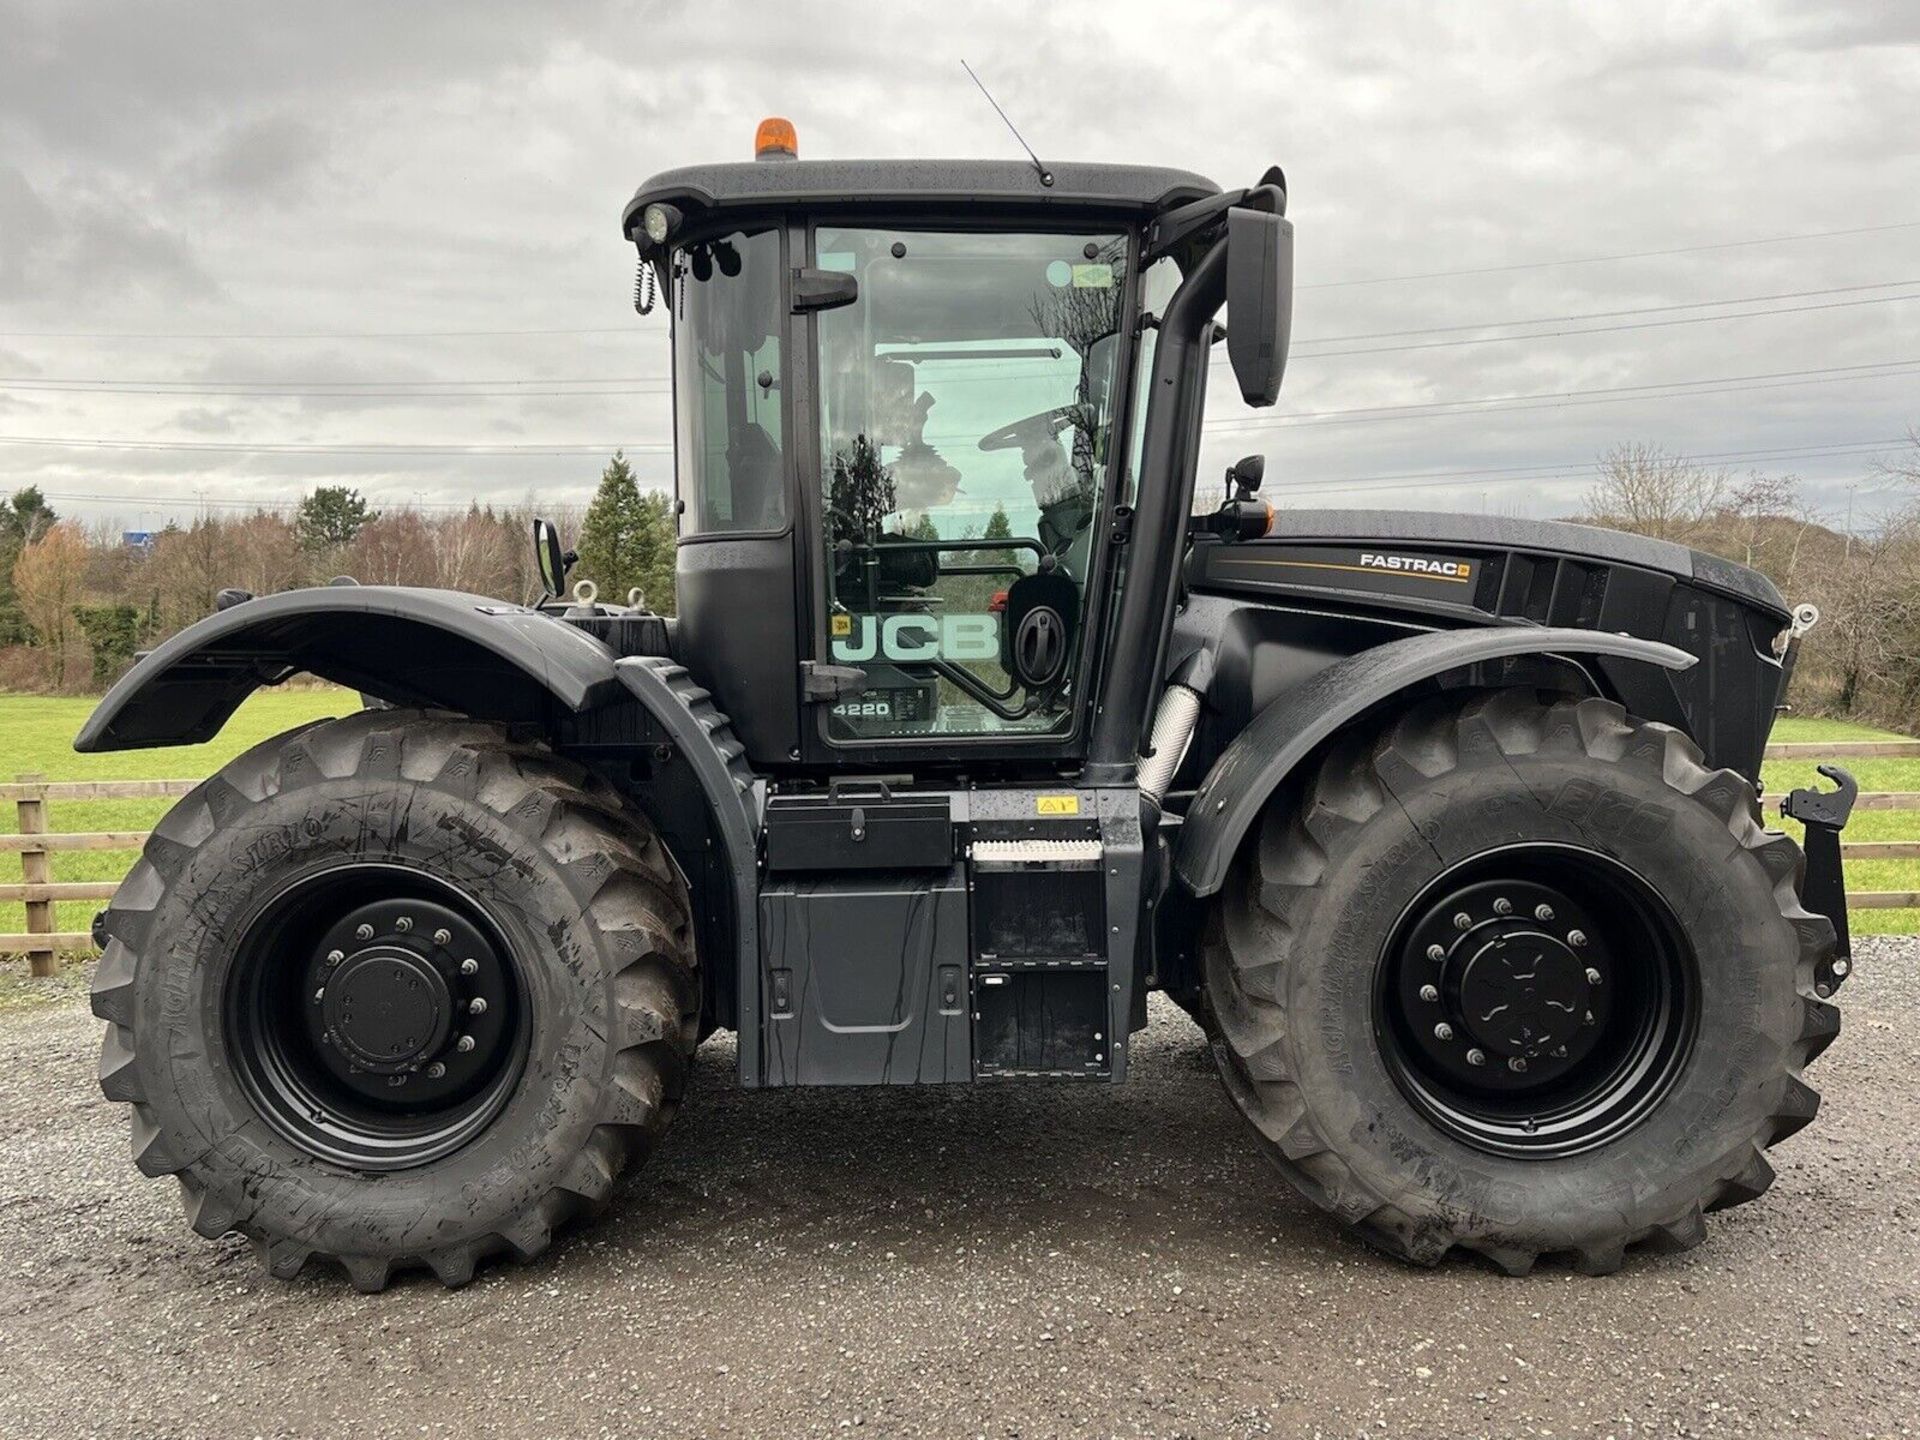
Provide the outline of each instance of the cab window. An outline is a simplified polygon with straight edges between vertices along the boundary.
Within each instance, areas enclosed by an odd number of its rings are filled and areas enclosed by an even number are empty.
[[[1070,728],[1113,435],[1113,382],[1122,333],[1127,237],[1119,234],[1002,234],[820,227],[815,236],[816,265],[854,274],[858,300],[818,316],[822,503],[831,655],[868,672],[867,692],[834,705],[827,721],[830,738],[848,740],[931,734],[1056,733]]]
[[[676,256],[675,368],[678,492],[685,507],[683,530],[690,536],[779,531],[787,522],[781,419],[781,238],[776,231],[732,234],[687,248]]]

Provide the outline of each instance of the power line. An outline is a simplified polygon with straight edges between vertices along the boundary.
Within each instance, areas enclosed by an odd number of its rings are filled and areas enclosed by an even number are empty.
[[[0,376],[0,388],[19,392],[133,394],[198,397],[225,396],[277,398],[308,397],[427,399],[456,398],[562,398],[665,393],[672,388],[670,375],[530,378],[504,377],[403,380],[238,380],[39,376]],[[1302,339],[1299,346],[1551,324],[1831,295],[1920,284],[1914,279],[1625,309]],[[1775,307],[1738,314],[1697,316],[1671,320],[1521,335],[1495,336],[1294,355],[1301,360],[1549,338],[1731,320],[1920,299],[1920,292],[1812,305]],[[564,390],[531,388],[543,386],[594,387]],[[1227,362],[1224,355],[1212,357],[1215,365]]]
[[[1343,288],[1364,285],[1444,278],[1452,278],[1567,266],[1606,263],[1740,248],[1920,228],[1920,221],[1914,221],[1745,239],[1604,255],[1513,263],[1492,266],[1368,277],[1344,280],[1313,282],[1295,287],[1301,289]]]
[[[670,386],[672,377],[660,375],[594,377],[501,377],[477,379],[311,380],[257,380],[137,378],[113,377],[54,377],[33,375],[0,377],[0,387],[69,386],[83,389],[125,386],[150,386],[168,390],[184,387],[213,387],[196,393],[245,393],[268,386],[267,393],[281,393],[285,387],[301,392],[336,393],[365,389],[405,391],[413,387],[437,388],[476,387],[522,387],[540,385],[648,385]]]
[[[1459,488],[1462,480],[1484,479],[1484,486],[1582,478],[1598,468],[1595,459],[1584,459],[1468,469],[1375,474],[1320,481],[1284,481],[1276,490],[1277,498],[1333,491]],[[1772,447],[1675,455],[1674,460],[1697,464],[1712,464],[1730,460],[1805,459],[1883,452],[1888,446],[1909,444],[1908,436],[1892,436],[1874,440],[1857,440],[1817,446]],[[151,509],[172,504],[246,511],[294,509],[301,503],[301,497],[265,499],[211,499],[204,496],[95,494],[54,490],[45,492],[47,499],[68,503],[133,504]],[[462,511],[475,507],[476,501],[384,500],[372,495],[369,503],[404,508]]]
[[[305,341],[539,337],[642,333],[639,326],[629,324],[620,326],[557,328],[384,331],[332,332],[265,331],[255,332],[118,332],[76,331],[0,331],[0,338],[34,338],[130,341],[151,340],[225,341],[230,340],[267,341],[290,340]]]
[[[188,451],[251,454],[255,453],[380,456],[436,455],[497,456],[554,456],[588,454],[604,455],[620,449],[632,453],[671,453],[671,443],[583,444],[566,442],[516,445],[471,445],[422,442],[385,444],[359,444],[206,442],[167,440],[143,441],[88,437],[48,437],[0,435],[0,444],[33,447],[150,451]]]
[[[1920,279],[1898,280],[1713,300],[1667,303],[1659,305],[1538,317],[1323,337],[1315,337],[1300,343],[1332,343],[1453,333],[1541,324],[1630,317],[1693,309],[1829,296],[1877,289],[1900,288],[1920,283]]]
[[[1530,333],[1463,338],[1407,344],[1319,351],[1296,357],[1303,361],[1347,356],[1398,353],[1444,348],[1553,339],[1575,336],[1671,327],[1883,304],[1920,298],[1920,292],[1909,294],[1771,308],[1742,312],[1569,329],[1546,330]],[[1223,364],[1226,357],[1214,356],[1210,363]]]
[[[37,330],[0,331],[0,339],[71,339],[127,341],[155,340],[170,341],[284,340],[311,341],[506,338],[642,333],[635,325],[596,327],[382,331],[122,332]],[[1513,272],[1526,270],[1605,263],[1835,238],[1920,228],[1920,220],[1769,236],[1612,254],[1562,258],[1436,271],[1415,272],[1296,284],[1296,289],[1323,289]]]
[[[1781,388],[1903,375],[1920,366],[1920,359],[1905,359],[1867,364],[1623,386],[1501,396],[1476,397],[1402,405],[1361,407],[1206,422],[1204,427],[1220,431],[1268,428],[1293,428],[1310,424],[1355,423],[1447,414],[1482,414],[1510,410],[1552,409],[1638,398],[1677,398],[1751,390]]]
[[[1590,459],[1475,468],[1386,473],[1296,484],[1291,480],[1281,482],[1284,491],[1338,489],[1359,486],[1386,488],[1427,488],[1473,478],[1500,477],[1502,481],[1545,477],[1555,472],[1579,473],[1593,470],[1595,461]],[[1906,445],[1909,437],[1897,436],[1874,440],[1839,442],[1828,445],[1782,447],[1697,453],[1673,457],[1691,463],[1718,464],[1730,461],[1776,460],[1798,460],[1882,453],[1890,446]]]

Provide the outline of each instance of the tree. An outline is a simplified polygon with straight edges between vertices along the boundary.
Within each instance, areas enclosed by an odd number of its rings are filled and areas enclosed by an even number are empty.
[[[43,494],[37,486],[27,486],[15,492],[8,504],[0,510],[0,543],[11,541],[20,546],[33,543],[57,523],[57,515],[46,503]]]
[[[33,631],[21,608],[12,583],[13,570],[24,548],[44,535],[58,521],[55,512],[47,506],[42,492],[34,485],[15,491],[8,504],[0,507],[0,645],[29,643]]]
[[[1836,708],[1845,715],[1862,708],[1870,690],[1891,679],[1903,690],[1910,679],[1912,638],[1920,632],[1920,506],[1911,506],[1882,515],[1866,532],[1852,539],[1848,558],[1832,576],[1822,623],[1832,638],[1822,637],[1835,654],[1840,677]]]
[[[131,663],[139,645],[141,614],[135,606],[124,604],[75,606],[73,613],[87,639],[92,659],[92,680],[96,689],[105,689]]]
[[[39,645],[48,652],[50,677],[57,686],[66,683],[68,663],[75,651],[79,628],[72,611],[82,598],[88,559],[85,538],[77,527],[69,524],[57,524],[22,549],[11,573],[19,605]]]
[[[623,603],[631,591],[639,590],[647,604],[662,613],[673,613],[673,559],[675,539],[672,506],[665,496],[657,492],[641,493],[631,465],[618,450],[605,468],[582,526],[578,544],[580,576],[593,581],[608,602]]]
[[[370,511],[365,500],[356,489],[342,486],[322,486],[304,498],[297,511],[295,529],[301,548],[310,554],[319,555],[351,545],[365,525],[378,518],[378,512]]]
[[[897,491],[891,470],[881,462],[878,449],[865,434],[860,434],[832,457],[828,498],[830,537],[835,541],[869,542],[880,533],[884,520],[898,508]]]
[[[1637,442],[1615,446],[1600,457],[1598,481],[1589,493],[1588,505],[1595,522],[1614,528],[1686,544],[1727,504],[1728,477],[1724,470],[1711,470],[1652,445]]]

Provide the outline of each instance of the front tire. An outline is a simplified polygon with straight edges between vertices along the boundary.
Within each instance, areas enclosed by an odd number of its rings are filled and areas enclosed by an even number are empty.
[[[1811,1120],[1818,1101],[1800,1073],[1838,1032],[1838,1010],[1814,996],[1814,967],[1833,947],[1832,926],[1799,904],[1799,848],[1761,824],[1754,790],[1734,772],[1707,770],[1694,743],[1672,728],[1631,719],[1614,703],[1502,691],[1422,702],[1377,733],[1337,745],[1301,790],[1271,802],[1211,916],[1202,952],[1213,1049],[1228,1092],[1290,1182],[1374,1245],[1406,1260],[1434,1264],[1457,1245],[1517,1274],[1546,1254],[1565,1254],[1588,1273],[1614,1270],[1632,1245],[1684,1250],[1704,1238],[1703,1213],[1757,1197],[1774,1176],[1761,1151]]]
[[[162,820],[107,913],[92,1006],[109,1023],[99,1073],[107,1097],[131,1105],[134,1161],[147,1176],[177,1176],[191,1226],[201,1235],[248,1234],[272,1275],[290,1279],[313,1257],[335,1262],[360,1290],[381,1290],[396,1270],[422,1266],[458,1286],[490,1255],[536,1256],[564,1221],[603,1208],[620,1173],[652,1149],[681,1099],[698,1023],[698,993],[685,888],[649,824],[603,781],[537,745],[513,743],[497,726],[386,709],[319,724],[256,746],[196,789]]]

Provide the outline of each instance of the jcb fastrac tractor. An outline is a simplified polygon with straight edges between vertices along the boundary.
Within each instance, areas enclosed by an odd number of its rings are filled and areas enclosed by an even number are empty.
[[[1848,969],[1837,840],[1851,790],[1797,792],[1812,857],[1764,823],[1755,782],[1802,627],[1766,578],[1675,545],[1562,523],[1269,506],[1257,455],[1232,466],[1224,498],[1194,504],[1207,380],[1217,360],[1250,405],[1275,402],[1289,345],[1293,243],[1281,171],[1229,192],[1184,171],[1092,164],[799,161],[784,121],[764,127],[758,160],[671,170],[644,183],[623,214],[642,286],[671,315],[678,504],[677,619],[594,597],[550,526],[534,526],[546,598],[528,605],[445,591],[339,584],[229,602],[143,659],[92,715],[76,745],[96,751],[207,741],[255,688],[309,672],[363,692],[367,708],[257,745],[167,814],[96,930],[104,1093],[130,1106],[135,1164],[178,1181],[195,1231],[249,1236],[276,1277],[325,1259],[367,1291],[416,1266],[459,1285],[489,1256],[533,1257],[653,1148],[682,1100],[695,1046],[731,1029],[742,1086],[1121,1083],[1156,989],[1204,1027],[1230,1099],[1291,1183],[1385,1252],[1431,1264],[1458,1246],[1516,1273],[1548,1254],[1606,1272],[1632,1247],[1683,1248],[1703,1239],[1703,1213],[1758,1197],[1773,1175],[1762,1152],[1815,1114],[1803,1069],[1838,1032],[1832,996]]]

